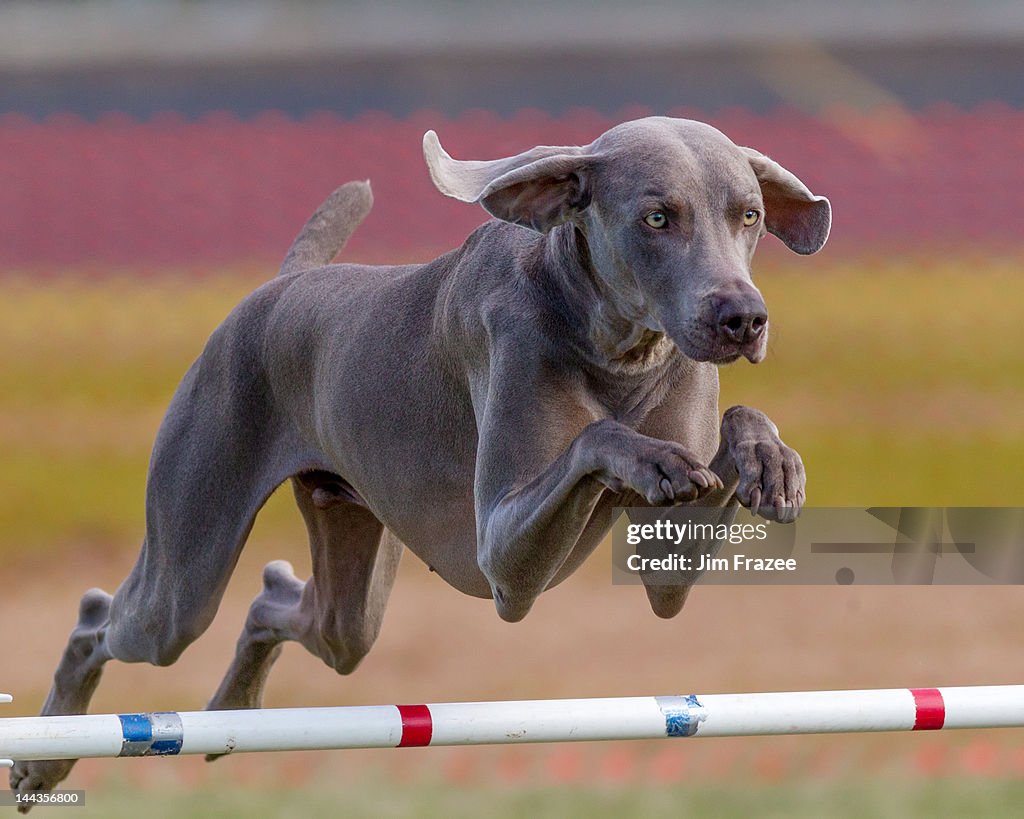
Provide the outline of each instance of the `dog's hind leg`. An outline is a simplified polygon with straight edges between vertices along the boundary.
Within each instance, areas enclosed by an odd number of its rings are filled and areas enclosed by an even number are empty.
[[[78,621],[71,634],[66,648],[54,675],[54,683],[40,714],[83,714],[100,680],[103,665],[111,656],[105,642],[105,633],[109,621],[110,595],[98,589],[92,589],[83,596],[80,604]],[[10,774],[10,783],[12,790],[23,793],[49,790],[67,776],[76,760],[48,760],[16,763]],[[31,808],[31,802],[19,806],[19,811],[25,813]]]
[[[296,640],[342,675],[353,671],[375,642],[404,547],[358,499],[341,497],[331,489],[327,474],[313,478],[299,476],[293,482],[295,495],[309,532],[313,569],[312,576],[306,583],[297,579],[287,561],[270,562],[263,572],[264,588],[251,605],[233,662],[207,708],[214,709],[257,708],[261,703],[263,685],[284,640]]]
[[[278,433],[271,413],[261,408],[259,396],[242,390],[211,395],[197,364],[184,379],[159,434],[150,467],[146,507],[146,535],[138,561],[113,597],[97,589],[88,591],[82,600],[79,617],[54,676],[52,688],[41,712],[45,715],[84,713],[99,682],[104,663],[110,659],[168,665],[207,628],[214,615],[255,516],[269,494],[296,469],[290,461],[295,443]],[[11,787],[20,792],[43,791],[52,788],[69,773],[75,760],[18,762],[11,774]],[[207,366],[226,370],[215,350]]]

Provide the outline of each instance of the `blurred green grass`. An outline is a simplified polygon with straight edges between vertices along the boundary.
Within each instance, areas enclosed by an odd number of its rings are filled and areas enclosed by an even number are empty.
[[[383,817],[531,817],[535,819],[571,817],[594,819],[635,816],[652,817],[713,816],[722,819],[757,817],[787,819],[827,817],[859,819],[866,816],[896,819],[921,815],[938,819],[971,816],[1000,817],[1019,816],[1024,784],[1011,781],[902,781],[882,778],[841,782],[736,785],[691,783],[662,786],[561,787],[520,785],[516,787],[370,784],[335,790],[320,787],[300,790],[271,789],[267,787],[140,791],[130,788],[86,794],[86,805],[73,811],[76,817],[114,819],[144,814],[151,819],[195,814],[214,819],[257,816],[302,819],[312,816]]]
[[[743,363],[722,370],[722,408],[740,402],[762,408],[778,423],[784,438],[802,453],[809,473],[809,502],[818,505],[1011,505],[1019,503],[1024,445],[1024,329],[1015,306],[1024,303],[1019,257],[909,257],[830,260],[824,255],[813,260],[771,261],[756,274],[773,318],[769,358],[756,368]],[[4,490],[0,495],[0,553],[21,548],[60,549],[82,544],[113,549],[141,538],[145,472],[152,439],[174,387],[211,332],[238,300],[268,277],[270,272],[232,271],[221,275],[32,279],[11,277],[0,280],[0,343],[5,362],[0,371],[0,461],[4,466]],[[290,500],[279,492],[261,518],[261,532],[300,534]]]

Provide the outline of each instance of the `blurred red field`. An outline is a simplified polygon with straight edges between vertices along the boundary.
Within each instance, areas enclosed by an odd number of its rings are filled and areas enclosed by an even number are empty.
[[[353,240],[347,257],[373,261],[423,258],[458,245],[485,216],[482,210],[444,198],[432,188],[419,150],[423,132],[433,127],[454,156],[486,158],[517,152],[535,144],[586,143],[617,122],[651,113],[637,108],[612,119],[587,109],[558,117],[528,109],[507,120],[480,110],[451,119],[425,110],[403,120],[372,112],[347,121],[325,112],[299,121],[270,112],[245,121],[225,112],[190,121],[171,113],[144,122],[113,113],[92,121],[61,115],[37,122],[16,114],[0,115],[0,268],[45,272],[71,266],[100,272],[124,266],[205,268],[228,262],[277,260],[301,224],[334,186],[352,178],[370,178],[376,195],[375,209]],[[830,251],[975,245],[997,248],[1019,244],[1018,213],[1009,205],[1024,186],[1024,164],[1007,160],[1024,152],[1024,112],[994,102],[969,111],[939,105],[919,114],[881,108],[866,114],[839,108],[815,117],[782,108],[767,116],[731,109],[708,119],[737,142],[759,148],[791,168],[815,191],[831,197],[836,215]],[[676,110],[671,114],[706,119],[700,112]]]

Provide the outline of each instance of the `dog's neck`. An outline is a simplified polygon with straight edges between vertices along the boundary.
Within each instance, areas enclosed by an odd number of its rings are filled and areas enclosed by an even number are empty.
[[[646,311],[636,301],[636,294],[617,291],[594,268],[585,238],[574,224],[567,223],[554,228],[545,236],[542,269],[545,284],[569,326],[579,332],[584,354],[593,363],[609,371],[627,374],[640,374],[663,363],[676,347],[665,333],[652,327]]]

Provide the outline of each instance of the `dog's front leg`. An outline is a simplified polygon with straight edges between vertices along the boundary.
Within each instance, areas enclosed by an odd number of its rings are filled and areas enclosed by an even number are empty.
[[[800,455],[780,439],[777,427],[763,412],[743,406],[735,406],[726,411],[722,419],[720,447],[710,466],[724,483],[726,490],[754,514],[773,521],[791,522],[796,519],[805,500],[806,476]]]
[[[728,410],[722,420],[719,448],[709,467],[723,482],[723,487],[707,493],[694,504],[700,506],[727,506],[740,504],[772,521],[791,522],[796,519],[805,500],[805,474],[803,464],[798,453],[781,441],[776,426],[762,412],[739,405]],[[692,585],[664,584],[657,572],[643,577],[648,598],[655,614],[663,618],[673,618],[681,611]]]
[[[572,433],[550,416],[551,425],[527,421],[524,425],[501,423],[502,413],[488,413],[481,431],[476,486],[478,533],[478,562],[491,587],[499,616],[511,622],[522,619],[576,546],[593,513],[600,495],[607,489],[634,491],[652,505],[665,506],[699,499],[723,486],[713,472],[679,444],[649,437],[613,420],[596,421],[584,427],[546,467],[541,463],[555,433],[564,441]]]

